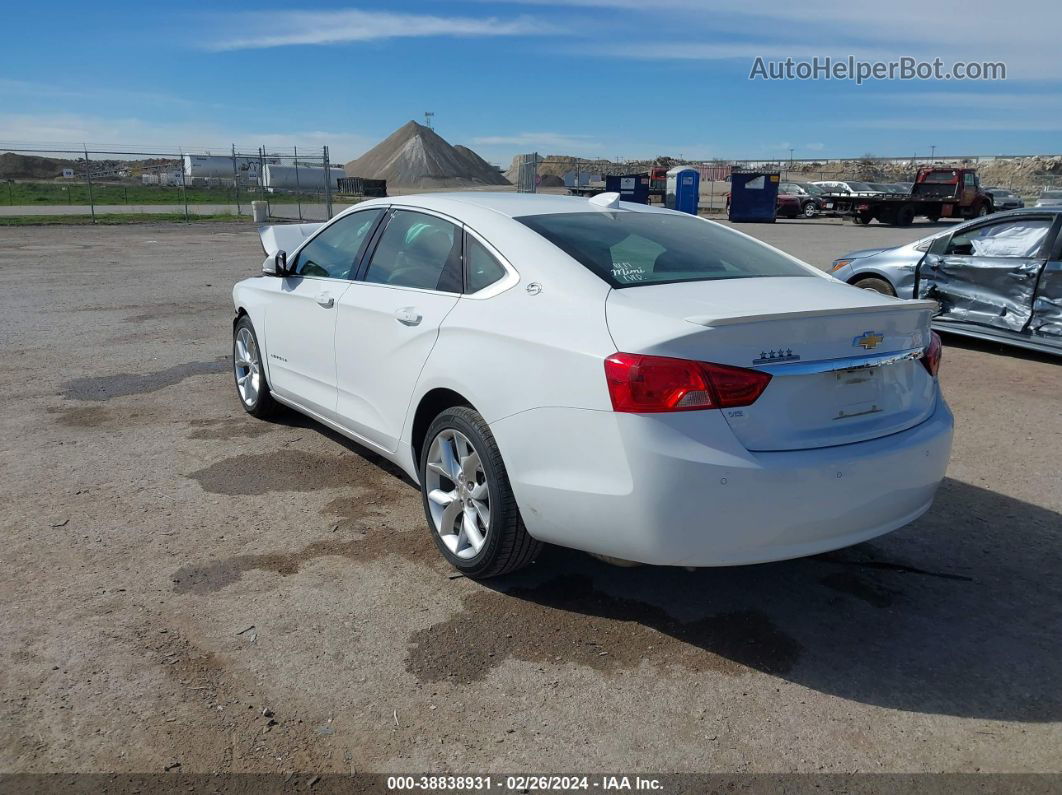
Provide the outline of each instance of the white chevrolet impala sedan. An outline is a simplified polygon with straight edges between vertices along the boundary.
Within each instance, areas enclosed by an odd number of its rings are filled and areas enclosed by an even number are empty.
[[[238,396],[248,413],[265,418],[283,403],[401,466],[421,487],[427,523],[441,554],[460,571],[479,578],[506,573],[530,563],[545,542],[626,561],[687,566],[746,564],[802,556],[853,544],[899,528],[928,510],[949,460],[953,420],[936,381],[941,342],[929,329],[933,302],[902,300],[848,286],[763,243],[713,221],[620,201],[615,193],[583,198],[470,192],[377,199],[360,204],[324,224],[264,228],[265,272],[234,287],[234,368]]]

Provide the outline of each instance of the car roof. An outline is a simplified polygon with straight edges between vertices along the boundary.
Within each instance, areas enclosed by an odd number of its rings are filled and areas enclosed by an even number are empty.
[[[553,194],[506,192],[467,191],[414,194],[375,199],[355,206],[360,208],[375,205],[414,206],[446,213],[458,213],[471,207],[496,213],[511,218],[532,215],[589,212],[602,209],[591,204],[588,198]],[[635,203],[620,202],[620,210],[640,212],[674,212],[666,209]]]
[[[1018,217],[1028,215],[1057,215],[1062,214],[1062,207],[1043,207],[1039,208],[1027,207],[1025,208],[1020,208],[994,213],[986,217],[994,219],[1005,217]],[[972,220],[984,220],[984,217]]]

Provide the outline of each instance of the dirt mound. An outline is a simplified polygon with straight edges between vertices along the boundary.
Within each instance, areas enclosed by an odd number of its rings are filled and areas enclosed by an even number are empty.
[[[23,155],[7,152],[0,155],[0,178],[7,179],[50,179],[60,177],[64,168],[76,168],[77,162],[72,160]]]
[[[347,163],[345,169],[347,175],[375,179],[386,179],[390,185],[409,187],[432,188],[463,187],[510,184],[498,171],[467,147],[451,145],[430,128],[411,121],[397,130],[364,155]]]

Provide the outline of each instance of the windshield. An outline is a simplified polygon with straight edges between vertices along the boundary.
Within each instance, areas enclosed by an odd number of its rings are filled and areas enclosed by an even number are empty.
[[[721,225],[691,216],[656,212],[624,211],[614,212],[595,211],[525,216],[516,219],[554,244],[615,288],[652,284],[739,278],[813,275],[791,258]]]
[[[1053,200],[1062,199],[1062,191],[1044,191],[1041,195],[1040,199],[1049,199]]]
[[[867,192],[873,190],[869,184],[860,182],[847,182],[849,189],[855,192]]]

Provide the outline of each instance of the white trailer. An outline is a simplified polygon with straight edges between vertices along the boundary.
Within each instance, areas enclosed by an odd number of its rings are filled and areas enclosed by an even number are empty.
[[[260,158],[256,156],[237,156],[191,155],[185,154],[184,159],[184,172],[186,180],[190,183],[196,180],[232,180],[235,174],[241,182],[255,183],[259,180]],[[264,164],[280,164],[279,157],[264,157]]]
[[[325,169],[321,167],[299,165],[297,170],[295,166],[266,164],[262,185],[268,190],[301,190],[314,191],[323,190],[325,182]],[[342,166],[332,166],[329,170],[329,178],[332,189],[336,190],[336,180],[346,175]]]

